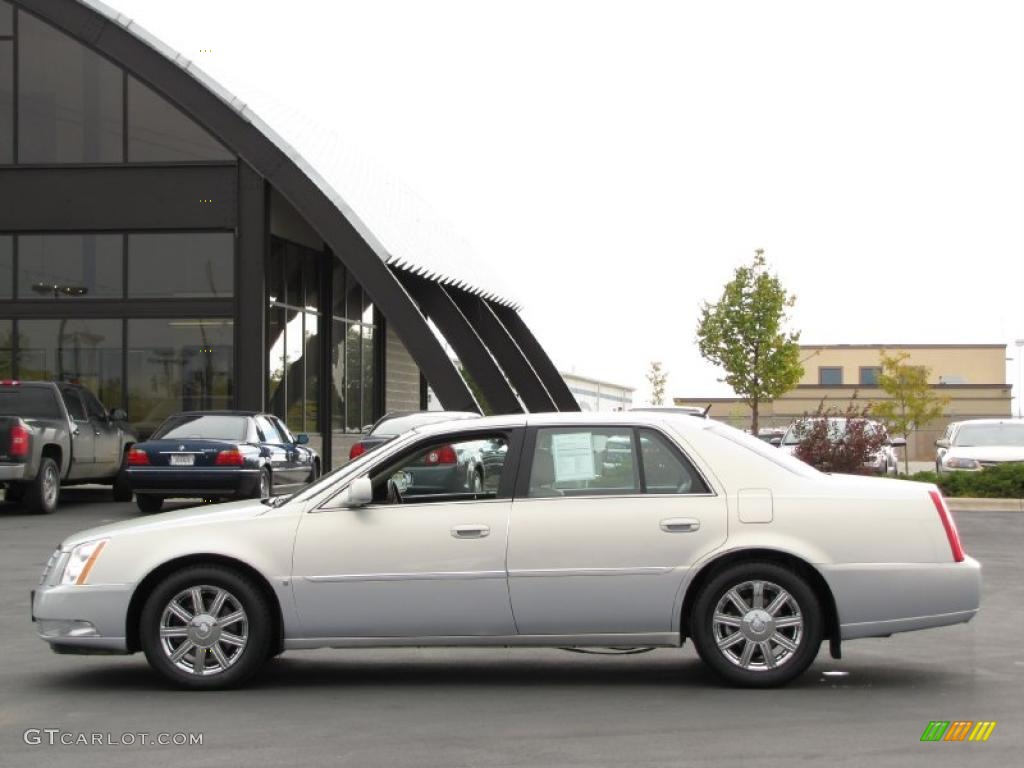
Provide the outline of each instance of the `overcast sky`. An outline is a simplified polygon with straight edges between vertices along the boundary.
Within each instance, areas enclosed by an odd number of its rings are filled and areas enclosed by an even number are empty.
[[[1024,20],[1020,0],[740,2],[401,0],[215,0],[107,0],[245,98],[243,83],[258,83],[282,102],[329,122],[349,147],[404,182],[467,239],[523,303],[525,318],[560,368],[636,386],[638,404],[649,395],[643,375],[649,360],[662,360],[670,372],[668,395],[697,396],[727,393],[695,349],[694,333],[700,301],[715,298],[735,267],[761,248],[797,299],[794,322],[809,343],[1007,342],[1024,337]],[[1017,362],[1008,363],[1009,381],[1016,383]]]

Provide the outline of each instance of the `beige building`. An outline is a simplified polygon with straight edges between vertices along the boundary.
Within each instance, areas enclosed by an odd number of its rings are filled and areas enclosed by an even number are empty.
[[[949,422],[966,419],[1011,416],[1011,385],[1006,382],[1006,346],[1001,344],[923,345],[844,344],[840,345],[807,345],[800,348],[805,373],[797,387],[776,400],[760,406],[760,427],[785,427],[801,416],[816,411],[821,401],[844,410],[853,398],[866,404],[888,399],[876,385],[881,353],[908,353],[910,362],[930,369],[930,383],[934,389],[950,399],[943,416],[911,436],[909,448],[911,460],[925,461],[934,458],[934,443]],[[750,408],[738,398],[710,398],[678,397],[673,399],[676,405],[711,406],[710,416],[740,427],[750,427]]]

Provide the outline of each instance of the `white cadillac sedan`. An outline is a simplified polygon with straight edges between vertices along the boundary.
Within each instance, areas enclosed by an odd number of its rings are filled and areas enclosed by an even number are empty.
[[[682,414],[633,412],[622,414],[543,414],[483,418],[417,428],[326,476],[294,496],[187,510],[91,529],[66,539],[52,555],[32,600],[39,635],[58,653],[144,653],[154,669],[173,682],[194,689],[238,685],[284,649],[420,646],[678,647],[689,637],[706,663],[730,683],[751,686],[781,685],[804,672],[826,639],[838,659],[842,640],[969,622],[979,608],[980,564],[964,554],[952,517],[935,486],[898,480],[824,475],[758,439],[716,422]],[[489,465],[488,482],[454,489],[429,481],[466,450],[477,451]]]

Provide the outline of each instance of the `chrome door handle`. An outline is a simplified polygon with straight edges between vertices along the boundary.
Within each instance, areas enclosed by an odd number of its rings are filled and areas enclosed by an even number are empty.
[[[452,527],[450,530],[451,535],[456,538],[466,539],[475,538],[482,538],[488,536],[490,532],[489,526],[483,525],[458,525]]]
[[[700,521],[693,518],[669,518],[661,521],[660,526],[663,531],[671,533],[692,532],[697,531],[700,527]]]

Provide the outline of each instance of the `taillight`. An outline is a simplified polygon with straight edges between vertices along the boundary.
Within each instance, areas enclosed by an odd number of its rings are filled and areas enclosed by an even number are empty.
[[[244,463],[244,459],[241,453],[236,449],[221,450],[217,456],[215,462],[216,466],[242,466]]]
[[[149,457],[146,451],[136,448],[132,448],[129,452],[127,458],[127,464],[130,466],[150,465]]]
[[[426,455],[424,461],[426,465],[444,465],[457,463],[457,455],[454,449],[451,445],[446,445],[430,451]]]
[[[366,448],[365,444],[361,442],[356,442],[358,443],[353,444],[350,450],[349,455],[350,460],[354,459],[362,455],[366,452]]]
[[[939,491],[930,491],[929,494],[938,512],[948,540],[953,558],[955,562],[962,562],[965,558],[965,553],[955,524],[943,497]]]
[[[9,432],[10,440],[9,450],[8,452],[11,457],[24,457],[29,454],[30,436],[28,429],[18,423],[11,427]]]
[[[21,382],[17,380],[0,380],[0,386],[18,386]]]

